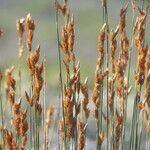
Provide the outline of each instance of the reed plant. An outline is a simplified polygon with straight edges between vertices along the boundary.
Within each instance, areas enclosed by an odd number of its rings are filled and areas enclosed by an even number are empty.
[[[18,65],[8,68],[4,71],[0,71],[0,131],[1,135],[0,140],[0,149],[16,150],[25,149],[36,150],[40,149],[47,150],[49,149],[80,150],[88,149],[88,134],[89,120],[94,117],[95,131],[95,144],[92,149],[101,150],[101,149],[122,150],[129,149],[131,150],[150,149],[150,120],[149,116],[150,100],[150,45],[146,41],[146,30],[150,28],[147,24],[147,20],[149,16],[150,2],[143,1],[141,7],[136,0],[132,0],[120,9],[120,16],[118,16],[119,21],[116,25],[115,29],[111,29],[111,20],[109,17],[109,1],[105,0],[101,0],[102,12],[102,24],[99,31],[97,41],[97,50],[98,56],[96,61],[95,77],[93,83],[93,87],[92,92],[88,86],[88,77],[82,76],[82,65],[77,55],[78,51],[75,51],[76,38],[75,33],[75,18],[69,8],[68,0],[64,0],[61,4],[58,0],[55,0],[56,42],[57,42],[59,74],[58,105],[54,106],[50,104],[47,105],[46,86],[48,81],[46,74],[48,68],[46,58],[41,59],[41,46],[34,47],[34,34],[36,27],[36,23],[29,13],[25,18],[16,20],[16,28],[18,35]],[[126,16],[130,6],[132,13],[131,28],[132,32],[128,34],[127,29]],[[22,82],[22,75],[23,73],[22,66],[26,66],[28,75],[28,84]],[[136,67],[132,75],[132,60],[134,57],[133,52],[137,55]],[[5,116],[7,110],[10,111],[10,118],[9,123],[6,123]],[[53,138],[57,141],[55,146],[52,147]],[[134,86],[129,78],[134,78],[135,84]],[[0,36],[2,39],[3,31],[0,27]],[[132,109],[132,115],[128,113],[129,107]],[[130,93],[135,94],[134,99],[131,98]],[[133,105],[129,106],[129,101],[133,101]],[[60,22],[60,17],[63,17],[63,22]],[[19,76],[14,75],[16,70]],[[62,26],[62,32],[60,33],[60,26]],[[21,87],[26,86],[26,90]],[[3,89],[3,83],[5,88]]]

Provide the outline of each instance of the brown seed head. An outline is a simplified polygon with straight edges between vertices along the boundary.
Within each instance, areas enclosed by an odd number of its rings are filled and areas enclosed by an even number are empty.
[[[135,10],[136,6],[136,0],[131,0],[131,5],[133,10]]]
[[[103,7],[107,7],[107,0],[101,0],[102,5]]]
[[[104,140],[104,132],[100,132],[99,135],[99,143],[102,144]]]
[[[68,12],[66,11],[68,11],[67,4],[67,0],[64,1],[64,4],[61,5],[57,0],[55,2],[55,6],[56,10],[61,12],[64,16],[66,16]]]
[[[18,33],[19,37],[19,45],[21,46],[23,43],[22,44],[23,40],[23,36],[25,28],[24,21],[25,23],[25,19],[23,17],[22,19],[18,19],[16,22],[16,29]]]
[[[125,28],[126,24],[126,14],[128,6],[128,3],[125,7],[121,8],[120,13],[120,21],[119,25],[120,33],[122,33]]]
[[[25,21],[26,25],[27,38],[26,45],[26,46],[29,50],[30,52],[32,48],[32,46],[31,48],[33,36],[35,28],[35,24],[33,19],[32,19],[30,14],[29,13],[26,17]]]
[[[78,123],[79,133],[78,142],[78,146],[77,150],[83,150],[85,146],[85,128],[86,128],[84,124],[80,121],[82,120],[79,120]]]
[[[21,98],[18,103],[15,102],[12,107],[12,109],[15,115],[18,114],[19,114],[21,105]]]
[[[46,128],[49,129],[51,125],[52,117],[52,116],[54,112],[54,106],[50,105],[47,110],[46,115]]]
[[[85,113],[86,119],[88,119],[90,111],[88,107],[89,101],[88,87],[87,84],[87,78],[86,78],[84,83],[82,84],[81,85],[81,91],[84,97],[83,99],[82,106]]]

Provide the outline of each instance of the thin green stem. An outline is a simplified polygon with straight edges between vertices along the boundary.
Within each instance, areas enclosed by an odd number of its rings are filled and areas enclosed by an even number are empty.
[[[31,150],[32,148],[32,108],[33,107],[29,106],[29,131],[30,131],[29,135],[30,143],[29,144]]]
[[[63,85],[62,72],[62,68],[61,55],[59,41],[60,43],[59,36],[58,21],[58,11],[56,8],[56,28],[57,42],[58,53],[59,63],[59,68],[60,74],[59,72],[60,85],[61,93],[62,101],[61,99],[62,107],[62,112],[63,118],[64,132],[64,149],[67,150],[67,146],[66,135],[66,128],[65,121],[64,110],[63,95]],[[55,5],[57,1],[58,0],[55,0]]]
[[[109,32],[108,18],[108,14],[107,5],[103,8],[105,8],[105,22],[107,27],[106,42],[106,66],[108,69],[109,65],[109,34],[108,36]],[[106,92],[107,96],[106,94],[107,100],[107,127],[106,132],[107,142],[106,149],[108,150],[109,148],[109,138],[108,140],[109,136],[109,112],[108,97],[108,79],[109,75],[108,73],[106,78],[107,90],[107,94]]]
[[[46,106],[46,81],[45,83],[46,79],[46,55],[43,62],[43,76],[44,80],[43,91],[43,102],[42,100],[43,104],[43,122],[44,136],[44,142],[45,146],[44,146],[46,149],[46,129],[45,120]]]
[[[133,44],[134,32],[134,25],[135,13],[135,9],[133,9],[132,18],[132,34],[130,42],[131,40],[131,46],[129,50],[129,60],[128,67],[127,78],[127,82],[128,86],[127,87],[127,91],[129,88],[130,77],[131,65],[131,61],[133,48]],[[125,102],[125,114],[124,123],[123,138],[123,142],[125,140],[126,126],[127,111],[128,100],[128,96],[127,94],[127,98]],[[123,143],[123,147],[124,149],[124,144],[126,143]]]

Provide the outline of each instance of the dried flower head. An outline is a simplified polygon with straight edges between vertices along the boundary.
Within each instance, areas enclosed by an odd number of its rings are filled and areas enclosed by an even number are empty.
[[[102,6],[105,7],[107,6],[107,0],[101,0]]]
[[[131,5],[133,10],[135,10],[136,6],[136,0],[131,0]]]
[[[84,83],[82,84],[81,85],[81,91],[84,97],[83,99],[82,106],[85,113],[86,119],[88,119],[90,112],[89,107],[88,109],[89,100],[89,96],[87,82],[87,78],[86,78]]]
[[[40,55],[40,46],[38,46],[35,50],[34,52],[30,53],[30,54],[27,59],[27,64],[29,69],[31,73],[32,76],[35,72],[35,67],[37,62],[38,62]]]
[[[82,121],[80,120],[79,119],[78,124],[79,135],[78,138],[78,145],[77,150],[83,150],[85,146],[85,142],[86,138],[85,136],[85,132],[87,125],[84,125]]]
[[[18,43],[21,47],[23,43],[23,36],[25,28],[24,21],[25,23],[25,19],[23,17],[22,19],[18,19],[16,22],[16,29],[18,33],[19,37],[19,43]]]
[[[26,25],[27,39],[26,43],[26,47],[27,47],[30,52],[32,48],[32,41],[35,28],[35,24],[33,19],[32,19],[30,14],[29,13],[26,17],[25,21]]]
[[[51,125],[52,116],[54,112],[54,106],[50,105],[49,106],[46,113],[46,128],[49,129]]]
[[[64,108],[65,124],[67,126],[66,133],[67,139],[71,139],[69,138],[73,137],[73,121],[74,123],[73,114],[73,107],[74,105],[72,99],[73,89],[72,91],[71,87],[65,87],[64,90],[64,100],[63,102]]]
[[[6,144],[6,148],[10,150],[17,150],[19,148],[16,142],[15,143],[15,139],[12,133],[13,132],[10,132],[6,129],[4,129],[4,140]]]
[[[119,142],[122,132],[123,122],[123,116],[122,115],[117,112],[119,111],[116,111],[116,120],[115,133],[116,134],[115,137],[117,142]]]
[[[67,0],[64,0],[64,3],[62,5],[56,0],[55,1],[55,6],[56,10],[61,12],[64,16],[66,16],[68,12],[67,4]]]
[[[147,130],[150,134],[150,120],[147,124]]]
[[[15,102],[12,107],[12,109],[15,115],[18,114],[19,114],[21,105],[21,98],[18,103]]]
[[[103,64],[104,56],[104,46],[105,36],[106,32],[105,34],[106,27],[106,24],[104,24],[99,33],[98,40],[98,47],[99,57],[97,63],[97,65],[101,66]]]
[[[104,132],[100,132],[99,135],[99,143],[102,144],[104,140]]]
[[[15,101],[15,97],[16,93],[15,94],[16,85],[16,81],[12,75],[13,69],[14,71],[14,66],[8,69],[6,69],[5,74],[6,79],[5,83],[6,93],[6,97],[9,102],[11,105],[12,106],[13,105]]]
[[[128,6],[128,4],[120,10],[120,21],[119,25],[120,33],[122,33],[126,25],[126,14]]]
[[[117,46],[117,42],[116,37],[118,33],[119,29],[119,27],[118,25],[115,31],[112,30],[110,33],[110,53],[112,68],[112,73],[115,73],[115,53]]]

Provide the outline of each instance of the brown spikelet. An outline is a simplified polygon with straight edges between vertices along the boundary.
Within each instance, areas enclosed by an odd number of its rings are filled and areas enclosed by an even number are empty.
[[[68,63],[69,63],[71,59],[70,55],[71,57],[68,45],[68,39],[67,26],[65,26],[62,30],[62,39],[60,45],[60,46],[63,51],[63,53],[65,57],[65,61]]]
[[[20,58],[23,54],[24,53],[24,49],[22,45],[21,47],[19,47],[18,57]]]
[[[81,120],[79,120],[78,123],[78,128],[79,132],[78,135],[79,133],[78,141],[78,145],[77,150],[83,150],[85,146],[85,139],[86,141],[85,136],[86,125],[83,124]]]
[[[106,25],[105,23],[99,33],[98,40],[98,47],[99,57],[97,61],[97,65],[101,66],[103,64],[104,56],[104,48],[105,34]]]
[[[18,146],[16,142],[15,141],[13,134],[6,129],[4,129],[4,140],[6,144],[7,149],[12,150],[18,150]]]
[[[145,102],[140,102],[137,104],[137,108],[140,110],[143,110],[145,106]]]
[[[137,64],[138,67],[136,73],[135,71],[135,76],[136,84],[142,86],[144,83],[145,79],[145,75],[147,63],[146,64],[147,58],[146,60],[148,51],[149,48],[148,45],[144,46],[144,42],[143,44],[145,37],[145,29],[147,13],[143,10],[142,10],[139,8],[138,7],[139,15],[137,17],[135,26],[134,30],[136,34],[135,38],[134,40],[138,55]]]
[[[148,121],[147,126],[147,130],[149,134],[150,132],[150,121]]]
[[[25,23],[25,19],[23,17],[22,19],[18,19],[16,22],[16,29],[18,33],[19,37],[19,45],[22,46],[23,42],[23,36],[25,28],[24,21]]]
[[[100,132],[99,135],[99,143],[102,144],[104,140],[104,132]]]
[[[124,97],[123,96],[124,81],[124,64],[121,58],[120,57],[117,61],[116,59],[115,65],[116,63],[116,74],[117,88],[117,94],[119,97],[120,98]]]
[[[144,83],[145,78],[145,74],[146,68],[145,69],[146,63],[146,59],[148,48],[148,46],[143,47],[141,46],[137,48],[138,52],[138,60],[137,64],[138,68],[137,72],[135,74],[135,79],[137,83],[137,85],[143,85]]]
[[[19,135],[20,133],[20,126],[19,126],[21,122],[21,117],[20,119],[19,115],[18,115],[14,117],[12,121],[12,124],[16,131],[16,134]]]
[[[114,32],[113,29],[110,33],[110,53],[112,68],[112,73],[115,73],[115,53],[117,46],[117,42],[116,37],[118,33],[119,29],[119,25]]]
[[[146,72],[149,72],[150,68],[150,45],[147,52],[146,62],[145,66],[146,70]]]
[[[136,8],[136,0],[131,0],[131,4],[133,10],[134,9]]]
[[[34,52],[30,53],[30,54],[27,59],[27,64],[29,69],[31,73],[32,76],[35,72],[35,66],[39,59],[40,55],[40,46],[38,46]]]
[[[55,6],[56,10],[60,11],[64,16],[67,15],[68,8],[67,7],[67,0],[64,1],[64,4],[61,5],[57,0],[55,2]]]
[[[12,106],[13,105],[15,101],[15,97],[16,93],[15,94],[16,85],[16,81],[12,75],[13,69],[14,71],[14,66],[8,69],[6,69],[5,74],[6,79],[5,83],[6,91],[6,97],[9,102],[11,105]]]
[[[6,89],[6,97],[11,106],[13,106],[14,102],[15,102],[15,98],[16,94],[14,90],[10,87],[9,89]]]
[[[116,111],[116,119],[115,132],[116,135],[115,136],[117,143],[119,142],[121,136],[122,130],[123,120],[123,116],[118,113],[118,111]]]
[[[52,125],[52,117],[54,113],[54,106],[50,105],[49,106],[47,109],[46,114],[46,142],[45,149],[48,149],[49,147],[49,130]]]
[[[115,94],[114,85],[116,78],[116,76],[114,76],[114,77],[109,79],[108,82],[108,104],[111,109],[113,102]]]
[[[35,105],[36,110],[38,113],[40,117],[42,113],[42,107],[40,103],[38,102],[36,102]]]
[[[24,147],[27,143],[27,134],[25,134],[22,138],[22,144]]]
[[[71,52],[73,51],[74,43],[74,35],[75,37],[74,32],[74,18],[72,15],[72,19],[68,22],[67,26],[68,40],[68,47]]]
[[[121,58],[124,65],[124,69],[125,71],[128,62],[129,56],[128,47],[129,49],[129,41],[127,37],[127,35],[125,29],[121,32]]]
[[[46,129],[49,129],[51,125],[51,118],[54,112],[54,106],[50,105],[47,110],[46,115]]]
[[[147,112],[147,110],[143,110],[144,118],[147,122],[149,118],[148,110]]]
[[[64,127],[63,120],[59,120],[59,131],[60,135],[59,133],[60,139],[60,143],[63,143],[64,139]]]
[[[107,69],[103,72],[99,71],[98,67],[97,67],[95,75],[95,83],[93,93],[92,99],[95,104],[99,96],[100,92],[99,89],[100,91],[100,85],[101,85],[103,80],[106,76],[108,73],[108,69]]]
[[[43,68],[43,63],[40,65],[36,65],[35,70],[34,78],[33,89],[33,99],[37,100],[38,101],[39,101],[40,93],[42,89],[44,81],[42,76]]]
[[[20,128],[19,134],[23,137],[23,135],[24,137],[28,129],[28,125],[27,120],[22,120],[19,126]]]
[[[123,32],[126,25],[126,11],[127,13],[128,4],[120,10],[120,17],[119,28],[121,34]]]
[[[21,98],[18,103],[15,102],[12,107],[13,112],[14,114],[18,114],[20,112],[21,102]]]
[[[6,69],[5,73],[6,79],[6,87],[11,87],[14,91],[15,89],[16,82],[13,76],[12,75],[13,69],[14,71],[14,66],[13,66],[10,68]]]
[[[69,87],[65,87],[64,90],[64,109],[65,123],[66,127],[67,125],[66,133],[67,139],[71,139],[69,138],[73,137],[73,108],[74,104],[73,106],[72,96],[73,92],[71,88]]]
[[[103,72],[98,69],[99,68],[98,65],[96,70],[95,77],[95,81],[92,97],[92,99],[95,105],[94,114],[93,114],[95,119],[97,120],[98,118],[99,113],[98,115],[98,109],[100,105],[100,98],[99,100],[100,97],[101,85],[104,79],[107,75],[108,73],[108,69],[104,70]]]
[[[26,43],[26,47],[27,47],[30,52],[32,48],[32,41],[35,28],[35,24],[33,19],[32,19],[30,14],[29,13],[26,17],[25,21],[26,25],[27,39]]]
[[[101,0],[102,6],[105,7],[107,6],[107,0]]]
[[[141,45],[144,39],[145,33],[145,27],[146,19],[147,15],[146,12],[142,11],[138,6],[139,14],[137,17],[134,29],[134,32],[137,32],[137,34],[134,41],[135,41],[136,48],[137,47],[138,47],[140,43]]]
[[[27,92],[25,90],[25,96],[27,101],[30,105],[32,108],[33,104],[33,99],[30,97],[29,96]]]
[[[90,118],[89,117],[89,115],[90,111],[88,107],[89,101],[89,97],[87,83],[87,78],[86,78],[84,83],[82,84],[81,85],[81,91],[84,97],[82,104],[83,110],[84,110],[86,119]]]

